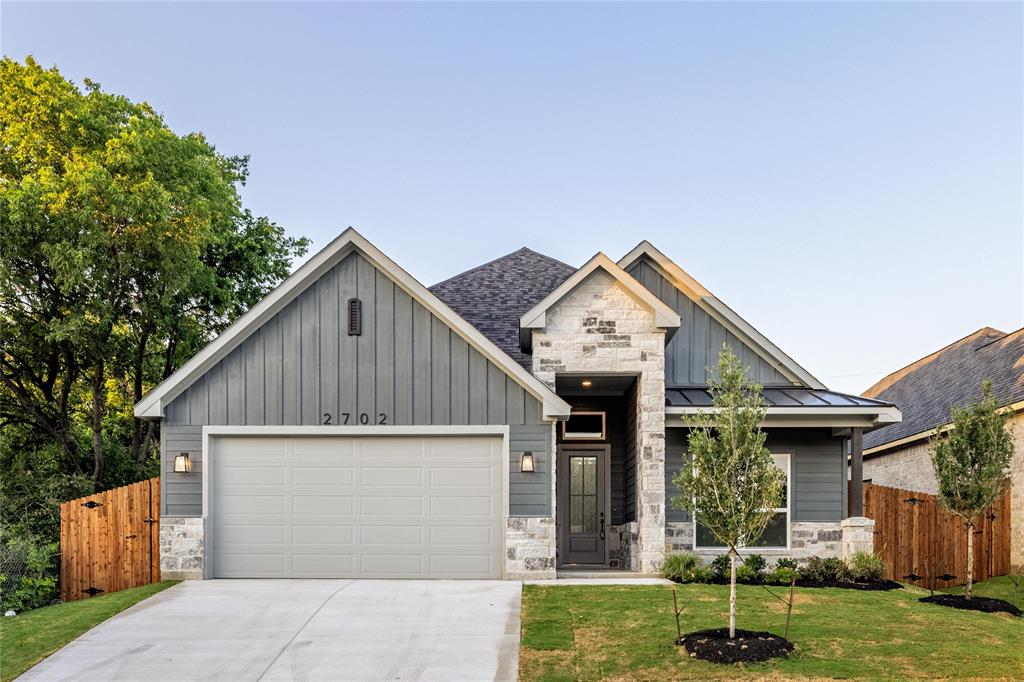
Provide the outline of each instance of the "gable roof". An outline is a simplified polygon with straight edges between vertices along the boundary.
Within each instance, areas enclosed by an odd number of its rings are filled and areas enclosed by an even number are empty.
[[[531,358],[522,352],[519,345],[519,317],[572,275],[577,269],[562,262],[524,247],[516,251],[462,273],[430,287],[430,291],[526,369],[531,369]]]
[[[653,309],[656,327],[667,329],[673,329],[679,327],[681,321],[678,313],[663,302],[649,290],[604,254],[599,252],[561,284],[534,306],[520,316],[521,345],[529,348],[531,330],[544,328],[546,321],[546,312],[593,273],[600,269],[612,276],[628,295],[639,303]]]
[[[169,377],[143,397],[135,406],[134,416],[145,418],[161,418],[166,405],[207,372],[249,336],[351,252],[357,251],[417,301],[455,331],[474,348],[500,368],[543,404],[543,416],[547,418],[568,417],[570,406],[479,331],[471,325],[351,227],[300,267],[275,289]]]
[[[645,259],[698,306],[758,353],[778,367],[779,371],[809,388],[823,390],[826,386],[725,304],[718,299],[705,287],[645,239],[618,261],[618,265],[626,270],[638,260]]]
[[[883,450],[887,444],[926,437],[934,428],[949,424],[953,406],[966,406],[980,397],[982,381],[991,380],[994,395],[1004,406],[1024,401],[1024,328],[1008,334],[989,327],[985,327],[885,377],[863,393],[866,397],[897,403],[904,416],[904,421],[867,434],[864,439],[865,450]]]

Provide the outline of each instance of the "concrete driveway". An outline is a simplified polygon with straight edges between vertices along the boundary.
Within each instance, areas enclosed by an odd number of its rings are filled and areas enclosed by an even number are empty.
[[[25,680],[513,680],[517,679],[521,585],[517,582],[483,581],[261,580],[187,581],[148,599],[91,630],[19,678]]]

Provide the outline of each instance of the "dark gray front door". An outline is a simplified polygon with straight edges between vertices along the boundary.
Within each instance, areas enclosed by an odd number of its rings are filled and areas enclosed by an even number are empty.
[[[558,478],[559,492],[558,506],[561,559],[561,564],[607,564],[606,535],[608,516],[608,449],[602,446],[577,447],[560,449]]]

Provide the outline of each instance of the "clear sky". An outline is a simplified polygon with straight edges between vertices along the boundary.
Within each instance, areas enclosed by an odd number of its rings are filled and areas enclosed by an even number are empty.
[[[577,266],[601,249],[615,260],[646,237],[830,387],[858,393],[886,373],[986,325],[1009,331],[1024,326],[1024,72],[1022,3],[488,4],[4,3],[1,10],[3,54],[19,59],[31,54],[79,83],[88,76],[114,92],[153,104],[177,132],[200,130],[225,154],[251,154],[251,178],[244,192],[247,205],[321,247],[350,224],[428,285],[525,245]]]

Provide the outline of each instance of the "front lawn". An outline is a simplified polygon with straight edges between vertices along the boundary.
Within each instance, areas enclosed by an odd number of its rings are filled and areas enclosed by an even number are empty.
[[[177,581],[163,581],[158,583],[82,600],[55,605],[26,612],[13,617],[0,617],[0,680],[6,682],[15,678],[49,655],[72,641],[96,625],[135,604],[177,583]]]
[[[860,678],[864,679],[931,678],[1022,679],[1024,674],[1024,620],[1006,615],[970,612],[917,602],[927,591],[912,589],[876,592],[836,589],[797,588],[790,637],[797,649],[790,657],[756,665],[724,666],[691,659],[675,641],[671,586],[526,586],[523,594],[520,676],[522,680],[632,680],[770,678]],[[680,603],[689,602],[682,617],[682,633],[727,625],[728,586],[689,584],[676,586]],[[757,586],[738,586],[738,627],[783,634],[786,607]]]

